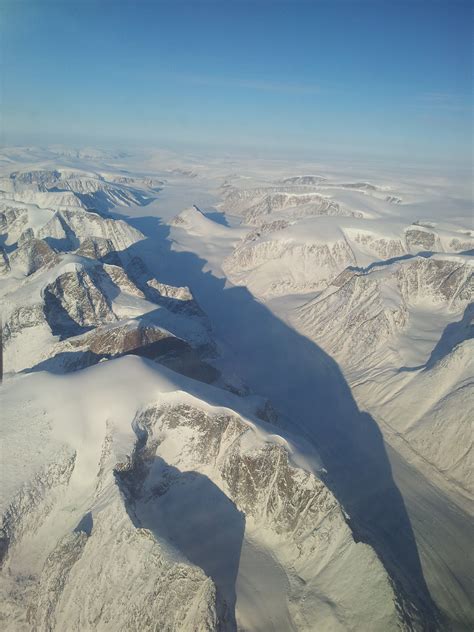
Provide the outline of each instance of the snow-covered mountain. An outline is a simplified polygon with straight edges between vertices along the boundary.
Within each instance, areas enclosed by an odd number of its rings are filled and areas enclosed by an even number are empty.
[[[296,176],[259,184],[256,178],[251,189],[237,180],[226,182],[221,207],[227,214],[242,217],[241,226],[249,225],[248,231],[223,262],[223,270],[234,283],[248,288],[297,331],[313,341],[339,362],[360,408],[371,413],[393,451],[392,464],[403,493],[415,503],[411,513],[421,528],[420,537],[429,539],[420,546],[434,594],[451,619],[447,627],[467,629],[474,615],[467,586],[472,560],[461,561],[462,553],[446,547],[445,565],[457,564],[457,579],[439,573],[440,562],[432,547],[444,548],[439,538],[448,537],[451,528],[466,545],[470,538],[469,515],[472,505],[472,435],[473,394],[472,375],[473,257],[472,204],[460,201],[453,205],[448,194],[418,189],[411,183],[405,187],[365,182],[338,183],[334,177]],[[291,189],[297,195],[324,195],[340,207],[354,211],[337,217],[297,216],[294,208],[282,209],[280,204],[269,205],[258,219],[252,208],[262,206],[263,200],[288,195]],[[439,514],[439,519],[458,513],[459,521],[446,518],[443,535],[421,525],[424,520],[422,506],[433,508],[441,496],[445,505],[456,507]],[[436,488],[437,499],[429,498],[432,491],[414,492],[401,458]]]
[[[278,182],[243,189],[228,183],[223,190],[222,209],[243,217],[243,223],[253,226],[257,216],[252,212],[267,200],[266,212],[260,216],[258,228],[251,228],[224,262],[224,271],[233,282],[250,288],[253,293],[264,300],[296,294],[302,295],[299,307],[288,316],[294,326],[336,358],[354,384],[364,406],[383,408],[380,404],[380,383],[372,395],[362,393],[370,390],[366,380],[387,384],[387,372],[402,372],[404,381],[421,371],[431,371],[438,360],[451,352],[472,335],[469,328],[474,290],[472,268],[473,232],[469,225],[469,211],[464,222],[434,215],[417,219],[418,205],[402,204],[404,194],[387,185],[378,185],[367,182],[341,183],[325,176],[304,176],[285,177]],[[339,217],[298,217],[281,206],[281,199],[329,195],[332,204],[341,208],[344,202],[350,211]],[[392,385],[384,390],[398,392],[396,410],[405,391]],[[464,487],[469,485],[466,460],[464,467]],[[437,441],[433,439],[433,451],[439,451]],[[394,197],[398,200],[395,212],[392,207]],[[430,450],[426,445],[424,459]]]
[[[5,630],[300,631],[468,629],[472,616],[465,596],[461,561],[445,559],[451,549],[427,524],[423,501],[418,503],[421,519],[412,528],[404,502],[416,487],[395,486],[404,467],[412,469],[420,499],[426,499],[423,477],[455,506],[461,544],[470,492],[468,409],[471,401],[472,232],[459,214],[441,219],[422,212],[414,188],[340,175],[291,175],[281,172],[228,175],[227,165],[173,162],[160,169],[149,156],[137,165],[125,153],[24,148],[4,151],[0,184],[0,294],[2,307],[4,380],[1,387],[2,487],[0,494],[0,620]],[[166,205],[184,196],[190,200],[170,222]],[[220,193],[220,206],[209,208],[207,200]],[[439,546],[439,560],[431,561],[432,542]]]
[[[355,542],[339,504],[318,477],[292,463],[290,443],[252,415],[250,405],[222,392],[201,387],[142,359],[128,357],[63,377],[41,372],[7,381],[2,399],[10,422],[15,460],[7,467],[3,525],[4,603],[11,629],[62,629],[66,624],[73,629],[147,629],[235,629],[236,621],[240,627],[288,625],[288,629],[311,630],[316,616],[335,629],[359,629],[371,607],[370,630],[401,625],[396,596],[381,564],[369,546]],[[16,408],[20,393],[28,393],[28,405],[21,417]],[[22,569],[28,569],[29,581],[21,583]],[[27,471],[19,472],[23,459],[29,460]],[[34,443],[42,436],[41,455]],[[33,420],[33,435],[24,436]],[[80,588],[81,602],[74,598]],[[362,591],[358,581],[365,577]]]
[[[267,186],[244,189],[228,185],[223,188],[223,201],[220,206],[227,213],[241,216],[243,224],[257,227],[249,231],[227,259],[224,266],[225,272],[233,282],[250,288],[253,293],[263,298],[324,290],[340,272],[351,266],[361,267],[407,255],[428,252],[466,252],[474,248],[474,232],[446,223],[442,224],[410,219],[410,215],[393,211],[392,201],[377,197],[381,190],[392,191],[392,198],[397,194],[387,187],[380,187],[366,183],[342,184],[332,183],[320,176],[296,176]],[[351,197],[347,197],[346,190],[351,190]]]
[[[0,224],[3,236],[3,250],[10,251],[15,245],[34,237],[42,239],[59,250],[69,250],[79,245],[81,241],[89,237],[100,237],[111,240],[115,249],[123,250],[143,237],[140,232],[121,220],[115,221],[91,211],[73,208],[72,209],[54,210],[49,208],[43,209],[35,205],[20,203],[16,201],[0,201]]]
[[[101,357],[116,356],[135,348],[126,336],[136,335],[136,349],[164,338],[174,338],[183,353],[192,354],[192,349],[209,351],[212,347],[208,323],[187,288],[172,288],[149,278],[142,262],[124,252],[106,250],[103,260],[91,257],[90,246],[111,246],[111,242],[94,242],[88,237],[75,253],[54,252],[44,240],[30,240],[12,252],[10,270],[4,277],[5,292],[2,297],[4,328],[4,355],[7,369],[18,371],[46,362],[45,367],[81,367],[100,361]],[[163,355],[173,355],[173,346],[161,344]],[[32,259],[36,269],[24,268]],[[156,356],[159,350],[155,345]]]
[[[473,261],[471,257],[460,255],[433,255],[402,258],[388,265],[384,263],[360,270],[350,267],[337,276],[326,290],[298,309],[298,316],[302,327],[314,338],[319,340],[331,354],[347,367],[364,367],[369,360],[373,367],[379,359],[386,366],[392,362],[398,366],[403,366],[413,352],[413,345],[420,336],[420,323],[425,322],[435,309],[438,324],[460,318],[469,305],[474,293]]]
[[[451,481],[458,484],[460,493],[469,497],[471,478],[471,453],[468,439],[469,429],[470,378],[472,374],[470,348],[474,270],[472,257],[457,255],[433,255],[405,259],[386,265],[375,266],[366,271],[347,270],[339,275],[327,290],[298,309],[295,318],[300,328],[339,361],[353,382],[361,385],[355,389],[364,405],[377,410],[392,428],[405,436],[410,446]],[[441,424],[441,414],[448,414]]]
[[[146,179],[137,183],[141,189],[128,183],[108,181],[100,174],[66,169],[58,170],[32,170],[13,172],[7,177],[0,179],[0,198],[6,200],[14,199],[17,201],[34,204],[42,208],[52,207],[58,210],[73,207],[95,210],[99,212],[105,212],[116,206],[127,206],[146,203],[152,199],[153,193],[146,184]]]

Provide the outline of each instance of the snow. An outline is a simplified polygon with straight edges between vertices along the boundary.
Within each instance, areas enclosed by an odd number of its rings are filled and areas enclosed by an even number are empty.
[[[10,449],[1,499],[4,507],[44,469],[76,455],[70,482],[59,482],[39,534],[28,536],[12,570],[35,574],[61,538],[90,510],[96,531],[72,575],[86,590],[88,564],[106,543],[141,584],[146,555],[155,556],[157,549],[143,546],[113,484],[111,463],[128,462],[138,439],[133,425],[147,407],[187,405],[211,415],[235,415],[247,429],[232,448],[244,464],[270,446],[281,449],[295,469],[298,495],[321,484],[327,511],[311,538],[300,542],[298,533],[277,532],[278,505],[270,520],[248,509],[240,552],[218,540],[214,553],[193,541],[193,522],[177,526],[180,512],[187,505],[199,510],[200,489],[221,500],[222,522],[231,542],[237,541],[235,515],[226,503],[231,494],[221,462],[201,458],[193,425],[170,429],[156,424],[159,439],[155,457],[178,470],[182,485],[151,507],[137,509],[168,564],[184,563],[210,610],[221,606],[206,581],[210,577],[231,606],[235,589],[237,623],[240,630],[298,630],[323,629],[396,629],[389,575],[397,576],[422,612],[428,602],[424,579],[437,605],[463,630],[474,620],[466,589],[467,565],[452,538],[468,547],[468,408],[472,405],[471,348],[466,336],[472,260],[472,204],[461,180],[448,174],[393,173],[336,166],[183,158],[161,153],[129,157],[108,152],[19,149],[3,151],[4,175],[14,170],[59,168],[68,178],[97,179],[97,173],[113,184],[128,176],[143,194],[147,177],[161,182],[156,198],[144,207],[129,199],[126,206],[116,206],[109,221],[121,216],[141,234],[125,233],[127,255],[139,255],[163,286],[188,287],[208,320],[201,338],[214,341],[221,377],[269,400],[277,410],[276,426],[258,419],[262,398],[240,396],[190,379],[144,359],[128,355],[62,376],[46,372],[12,374],[35,363],[56,341],[44,323],[23,331],[13,346],[2,391],[2,432]],[[15,269],[0,279],[3,309],[38,304],[44,288],[60,274],[93,266],[87,259],[68,253],[54,266],[24,278]],[[121,288],[110,302],[122,325],[152,312],[154,324],[186,340],[197,340],[203,321],[173,313]],[[242,221],[247,209],[280,192],[295,199],[310,195],[330,200],[355,216],[307,216],[303,205],[272,209],[251,227]],[[50,193],[9,191],[13,206],[27,210],[27,224],[37,234],[59,208],[71,213],[69,198]],[[59,620],[80,616],[67,589],[57,611]],[[408,243],[407,234],[414,229],[433,239],[433,252]],[[347,515],[357,529],[369,531],[371,544],[355,543],[342,515]],[[116,545],[113,514],[134,554],[121,558],[124,549]],[[320,173],[326,180],[287,181],[295,173]],[[147,480],[150,489],[163,476],[157,460]],[[203,538],[212,527],[205,515],[194,527]],[[101,557],[104,572],[118,571]],[[23,197],[49,210],[15,201]],[[434,280],[433,265],[438,271],[443,293]],[[323,485],[326,475],[337,499]],[[90,233],[84,223],[79,233],[81,239]],[[375,316],[380,326],[364,329]],[[234,203],[228,195],[229,186],[236,188]],[[235,502],[245,508],[245,498],[235,495]],[[158,510],[166,527],[159,531]],[[111,462],[105,457],[110,442]],[[190,611],[200,610],[193,600]]]
[[[242,547],[237,584],[238,599],[237,604],[237,622],[241,630],[252,630],[256,632],[279,632],[295,630],[289,610],[287,596],[289,592],[289,582],[285,573],[270,551],[261,548],[248,538]]]
[[[150,405],[165,406],[187,405],[213,415],[234,414],[235,408],[252,411],[252,405],[229,393],[194,382],[145,360],[127,357],[65,376],[41,373],[11,378],[7,381],[2,403],[7,411],[18,401],[19,393],[28,393],[28,419],[44,418],[35,433],[29,433],[28,424],[19,424],[14,431],[16,441],[4,433],[13,449],[18,443],[16,466],[8,469],[4,502],[8,503],[15,488],[13,483],[33,477],[62,451],[75,455],[74,469],[68,484],[67,497],[70,515],[67,519],[63,507],[55,508],[35,534],[26,539],[11,569],[13,573],[22,573],[37,567],[60,532],[61,525],[77,521],[78,511],[85,511],[97,480],[97,470],[108,434],[112,432],[114,456],[118,461],[125,460],[133,449],[134,435],[131,422],[139,411]],[[166,495],[162,504],[154,506],[160,517],[160,535],[185,552],[189,559],[200,566],[215,580],[228,603],[232,603],[233,578],[228,575],[231,568],[228,554],[232,532],[237,526],[231,515],[218,507],[211,513],[199,514],[199,490],[190,483],[190,487],[177,487],[175,492]],[[256,525],[245,541],[245,553],[239,557],[237,587],[237,619],[247,625],[261,617],[261,625],[268,621],[278,630],[289,623],[290,629],[295,627],[295,614],[285,613],[284,606],[288,593],[287,572],[269,551],[266,555],[261,547],[275,536]],[[192,452],[186,457],[185,445],[194,437],[191,429],[184,428],[162,438],[159,455],[169,463],[175,463],[182,472],[195,467]],[[282,439],[268,432],[268,426],[254,418],[238,417],[248,428],[241,449],[246,453],[252,454],[266,444],[282,445]],[[109,490],[92,509],[93,524],[101,525],[112,501]],[[39,437],[48,448],[35,454],[25,473],[23,458],[33,452]],[[145,525],[155,523],[153,510],[150,506],[142,509],[140,515]],[[206,533],[215,528],[216,520],[223,538],[221,545],[216,539],[206,541]],[[250,555],[252,538],[257,538],[258,555],[264,563],[255,568],[256,555]],[[266,594],[249,596],[253,586],[264,581]],[[187,507],[191,516],[188,523],[180,524],[181,507]],[[354,561],[369,553],[352,544]],[[201,466],[215,481],[217,474],[208,466]],[[256,603],[255,597],[272,596],[270,601]],[[167,555],[179,562],[173,549],[165,548]],[[279,555],[292,555],[280,543]],[[347,528],[342,521],[345,543],[349,545]],[[16,417],[9,415],[5,421],[8,427]],[[150,486],[158,472],[150,471]],[[322,583],[318,582],[319,590],[331,589]],[[93,526],[96,539],[101,526]],[[80,572],[82,565],[74,566],[74,573]],[[73,608],[69,616],[76,616]],[[308,621],[301,629],[308,629]],[[132,378],[133,389],[129,388]]]

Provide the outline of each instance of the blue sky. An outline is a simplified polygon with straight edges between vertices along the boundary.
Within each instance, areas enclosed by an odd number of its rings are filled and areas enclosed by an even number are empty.
[[[320,156],[327,152],[447,160],[465,161],[471,152],[472,47],[472,8],[462,0],[345,0],[281,1],[275,0],[191,2],[183,0],[155,2],[2,0],[2,56],[3,140],[7,142],[54,142],[175,144],[230,149],[259,148],[270,152]]]

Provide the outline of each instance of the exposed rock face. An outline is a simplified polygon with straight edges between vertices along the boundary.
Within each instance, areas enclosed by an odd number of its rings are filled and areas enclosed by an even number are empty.
[[[474,334],[471,327],[471,332],[466,332],[466,339],[457,345],[450,353],[440,357],[433,365],[417,374],[405,392],[396,396],[387,408],[387,417],[393,424],[400,410],[404,411],[405,424],[408,428],[406,434],[411,446],[450,481],[465,497],[469,505],[472,501],[472,451],[471,428],[472,404],[472,379],[474,364],[474,346],[472,338]]]
[[[80,246],[80,242],[90,237],[101,238],[111,241],[114,250],[119,251],[124,250],[144,237],[141,233],[121,220],[116,220],[102,217],[95,213],[80,209],[67,209],[56,211],[27,207],[13,207],[14,202],[7,202],[3,204],[5,209],[0,215],[0,232],[5,235],[6,243],[11,244],[19,243],[29,240],[34,237],[45,240],[52,246],[64,251],[75,249]]]
[[[36,230],[36,234],[38,238],[43,239],[60,251],[67,251],[76,248],[78,245],[80,240],[73,229],[68,223],[61,212],[55,212],[43,225]]]
[[[221,188],[223,200],[221,207],[225,212],[243,216],[246,224],[259,225],[270,214],[284,213],[285,217],[293,219],[314,216],[342,216],[358,218],[364,217],[364,213],[347,205],[344,201],[336,201],[334,194],[343,193],[347,190],[356,193],[360,196],[382,199],[391,203],[402,203],[401,198],[392,194],[387,196],[386,192],[391,189],[366,182],[340,182],[328,179],[322,176],[302,175],[290,177],[264,185],[251,188],[242,188],[232,185],[228,180]]]
[[[4,193],[0,202],[0,229],[5,247],[0,252],[0,273],[8,278],[7,291],[3,299],[5,357],[8,370],[26,368],[52,360],[51,355],[40,352],[41,344],[48,340],[48,331],[64,340],[95,328],[100,330],[95,338],[88,338],[74,349],[56,349],[62,370],[76,369],[98,361],[138,349],[134,342],[141,343],[140,352],[160,357],[174,367],[212,381],[218,373],[204,362],[187,338],[199,338],[197,346],[209,345],[206,320],[187,288],[174,288],[154,280],[137,257],[131,257],[126,251],[144,236],[125,222],[98,214],[114,205],[145,203],[153,194],[145,191],[161,184],[150,179],[131,182],[113,182],[96,173],[67,169],[38,169],[24,172],[18,171],[3,179],[1,185]],[[130,333],[119,335],[120,327],[115,330],[116,344],[102,330],[104,325],[121,321],[150,312],[149,328],[137,328],[141,340],[132,341]],[[148,340],[143,331],[160,331],[159,339]],[[155,346],[163,338],[169,339],[168,345]],[[28,277],[24,282],[13,283],[22,275]],[[100,351],[96,349],[99,337],[103,340]],[[192,317],[199,317],[199,326],[192,322]],[[184,340],[171,333],[176,329]],[[95,350],[86,347],[90,342]]]
[[[69,482],[74,466],[76,457],[75,453],[67,450],[62,450],[57,456],[56,460],[49,464],[36,474],[33,480],[27,481],[5,509],[1,517],[0,528],[0,567],[14,548],[20,546],[21,538],[26,534],[39,527],[51,511],[61,492]]]
[[[374,235],[367,231],[360,230],[358,231],[351,231],[351,236],[356,244],[373,253],[374,257],[384,260],[406,255],[406,249],[401,239],[397,239],[382,237]]]
[[[427,300],[433,303],[444,305],[447,310],[463,309],[474,296],[474,284],[471,266],[462,261],[418,257],[384,267],[374,268],[366,272],[346,271],[334,280],[332,287],[319,297],[300,308],[298,319],[303,329],[309,332],[347,366],[363,365],[366,358],[387,345],[390,340],[407,326],[409,315],[409,304]]]
[[[29,617],[37,630],[45,631],[69,629],[79,632],[86,629],[117,630],[125,632],[131,630],[164,630],[175,632],[183,630],[211,632],[229,629],[219,616],[214,585],[201,569],[172,559],[164,546],[160,545],[149,530],[136,528],[117,501],[95,517],[91,535],[79,529],[64,536],[46,560],[39,582],[38,597]],[[75,605],[77,594],[81,594],[82,608]],[[99,576],[108,580],[99,587],[96,580]]]
[[[20,307],[13,309],[8,318],[4,324],[4,344],[7,344],[10,339],[21,332],[26,328],[35,327],[44,320],[43,307],[41,303],[28,306]]]
[[[145,298],[145,295],[130,278],[122,267],[116,265],[104,264],[102,268],[106,276],[104,277],[102,283],[104,284],[105,280],[108,277],[116,287],[130,295],[140,298]]]
[[[300,183],[299,178],[290,178],[277,187],[272,187],[249,189],[225,188],[224,193],[224,201],[222,205],[223,209],[243,216],[246,224],[258,226],[269,219],[270,215],[284,213],[285,218],[295,219],[313,216],[343,216],[358,217],[362,214],[346,208],[329,197],[320,194],[303,185],[312,184],[304,178]],[[318,185],[322,181],[318,180]]]
[[[132,322],[109,325],[101,325],[82,335],[71,337],[54,346],[49,357],[53,358],[59,354],[72,353],[80,351],[89,352],[97,357],[96,362],[103,358],[110,358],[134,351],[138,353],[141,349],[161,340],[177,340],[170,333],[155,327],[142,325],[139,321],[130,321]],[[82,364],[87,367],[94,362]]]
[[[84,208],[79,197],[74,193],[70,191],[43,191],[38,188],[29,188],[27,189],[22,187],[19,189],[15,187],[14,193],[6,192],[0,192],[0,198],[10,201],[13,199],[18,202],[22,202],[26,204],[33,204],[43,209],[54,208],[58,209],[75,208]]]
[[[209,323],[187,286],[175,287],[153,278],[138,255],[141,233],[105,214],[110,205],[145,203],[144,189],[162,185],[152,179],[59,170],[40,170],[13,174],[4,192],[26,200],[18,209],[6,207],[15,201],[0,200],[5,255],[2,302],[6,305],[5,349],[7,361],[27,350],[16,366],[25,374],[7,376],[11,424],[7,425],[9,481],[22,481],[22,487],[0,493],[0,508],[5,515],[0,533],[2,625],[9,631],[155,630],[159,632],[223,632],[258,629],[352,631],[435,630],[436,611],[423,596],[423,580],[401,581],[416,562],[387,562],[393,550],[388,543],[386,557],[358,539],[375,543],[356,521],[356,500],[344,495],[307,444],[302,451],[277,425],[278,415],[253,397],[240,398],[208,385],[220,379],[219,371],[205,361],[215,352]],[[363,214],[311,189],[333,186],[319,176],[297,176],[270,187],[236,192],[225,186],[230,204],[254,226],[224,265],[233,279],[272,296],[293,292],[321,291],[297,313],[303,330],[347,363],[370,361],[409,327],[411,302],[433,304],[456,315],[472,297],[472,280],[462,258],[405,258],[427,244],[424,230],[396,228],[387,235],[356,227]],[[442,448],[444,414],[453,415],[449,392],[433,408],[413,397],[412,443],[425,459],[461,484],[466,474],[464,449],[447,456]],[[339,451],[342,474],[348,478],[360,467],[362,502],[380,512],[380,490],[365,462],[373,444],[351,458],[352,438],[348,436]],[[448,380],[433,378],[444,362],[450,375],[454,368],[445,345],[460,355],[468,313],[431,363],[427,361],[421,389],[432,392]],[[362,181],[339,184],[348,200],[385,194],[381,188]],[[360,414],[363,442],[374,429]],[[318,222],[296,230],[297,219],[310,216]],[[427,447],[429,431],[441,438],[435,451]],[[410,533],[410,523],[387,520],[379,530],[400,524]],[[270,280],[264,288],[257,283],[257,270]],[[328,485],[344,498],[346,513]],[[335,216],[347,217],[342,229],[333,221]],[[463,373],[458,383],[468,402]],[[185,214],[174,223],[190,227]],[[211,221],[199,214],[200,227]],[[400,261],[372,262],[371,257]],[[54,202],[54,211],[40,207]]]
[[[57,170],[32,170],[23,172],[19,171],[10,173],[10,178],[16,185],[16,183],[24,185],[36,185],[43,186],[50,185],[58,181],[61,177],[61,172]]]
[[[418,299],[428,298],[437,303],[447,303],[449,309],[455,309],[466,305],[472,298],[474,294],[474,282],[472,265],[468,262],[438,258],[416,258],[399,267],[397,274],[397,280],[400,291],[404,299],[414,301]]]
[[[101,282],[99,269],[86,270],[82,269],[74,272],[66,272],[60,275],[44,289],[44,298],[45,304],[44,308],[45,316],[53,332],[64,337],[74,334],[87,327],[96,326],[104,322],[110,322],[118,319],[114,313],[109,299],[101,290]]]
[[[245,245],[235,251],[228,263],[231,267],[235,261],[239,268],[244,270],[249,269],[271,259],[281,260],[284,255],[288,254],[300,260],[305,259],[307,265],[319,269],[324,268],[329,269],[324,277],[326,281],[332,279],[334,275],[340,268],[349,265],[354,261],[351,250],[343,241],[332,244],[289,244],[267,241],[263,241]]]
[[[286,229],[290,226],[290,222],[287,220],[273,220],[275,221],[266,222],[262,224],[257,228],[247,233],[244,238],[243,242],[251,242],[256,241],[263,235],[275,232]]]
[[[302,175],[296,176],[286,178],[282,180],[282,183],[286,185],[318,185],[322,182],[324,182],[328,179],[322,176],[306,175]]]
[[[243,547],[261,557],[263,563],[277,563],[275,570],[284,581],[277,596],[287,604],[290,625],[304,632],[314,629],[314,617],[324,612],[324,620],[339,630],[341,617],[347,629],[357,631],[369,608],[373,629],[409,629],[398,612],[397,597],[375,553],[366,545],[356,544],[338,503],[320,479],[290,463],[286,442],[259,428],[230,409],[215,409],[195,398],[176,392],[139,408],[132,419],[117,418],[107,423],[100,408],[94,408],[93,420],[79,413],[71,422],[76,431],[65,434],[70,445],[51,455],[43,473],[29,481],[7,507],[3,526],[4,571],[17,585],[12,589],[0,583],[7,614],[7,630],[84,630],[149,630],[229,632],[238,628],[242,615],[236,593],[237,582],[248,582],[252,567],[240,553]],[[29,581],[21,583],[17,577],[18,561],[33,550],[38,551],[31,563]],[[109,376],[110,394],[103,393],[103,384],[88,394],[93,398],[112,395],[114,380]],[[91,449],[90,434],[103,437],[101,450]],[[344,586],[331,580],[332,572],[344,572]],[[43,405],[39,401],[29,414],[41,415]],[[153,380],[148,398],[157,389]],[[64,517],[64,503],[70,508]]]
[[[453,238],[449,243],[450,248],[455,252],[459,252],[464,251],[466,252],[474,250],[474,239],[472,239],[472,235],[468,233],[464,238]]]
[[[405,231],[405,235],[407,248],[410,252],[429,251],[440,251],[441,249],[439,239],[435,233],[421,227],[411,227]]]
[[[171,298],[181,301],[193,301],[194,298],[188,287],[176,287],[161,283],[155,279],[151,279],[146,283],[151,287],[157,290],[162,297]]]
[[[120,265],[120,259],[112,240],[101,237],[88,237],[82,241],[79,247],[76,251],[76,254],[85,257],[118,265]]]
[[[61,212],[61,216],[74,233],[81,240],[90,237],[99,237],[111,241],[116,251],[121,251],[144,238],[143,234],[122,220],[115,220],[102,217],[94,213],[81,211],[66,210]]]
[[[44,267],[52,267],[58,262],[58,258],[54,250],[43,240],[33,238],[22,242],[24,243],[12,254],[11,261],[11,265],[22,271],[27,276]]]
[[[145,192],[131,186],[125,182],[108,182],[99,174],[79,171],[65,170],[32,170],[34,171],[16,172],[11,174],[3,196],[13,196],[17,200],[37,204],[42,208],[74,207],[97,210],[104,213],[115,206],[129,206],[133,204],[142,205],[152,198],[151,191]],[[143,180],[141,186],[150,187]]]
[[[109,432],[105,437],[99,461],[93,464],[97,469],[97,478],[90,478],[85,512],[79,505],[83,503],[74,484],[78,455],[65,449],[56,454],[51,462],[19,491],[3,515],[0,544],[6,576],[16,578],[16,565],[26,547],[30,554],[33,572],[25,582],[18,578],[18,585],[10,592],[3,581],[0,585],[2,596],[2,618],[7,630],[37,630],[48,631],[96,629],[107,630],[151,630],[224,632],[232,629],[225,605],[217,595],[214,583],[198,566],[194,565],[166,539],[136,524],[136,518],[127,512],[127,503],[114,480],[113,469],[123,467],[117,460],[115,444],[118,438]],[[56,520],[67,497],[73,502],[69,517],[58,524]],[[31,549],[39,546],[38,554],[31,557]]]
[[[206,474],[235,505],[236,509],[224,510],[224,499],[218,539],[207,542],[200,537],[198,545],[181,541],[191,559],[200,555],[208,562],[207,571],[216,583],[218,593],[232,605],[232,598],[218,562],[212,560],[215,555],[227,557],[227,567],[232,566],[231,552],[235,544],[237,515],[230,525],[226,518],[226,511],[238,511],[248,525],[250,520],[252,537],[258,538],[260,533],[274,543],[273,553],[290,579],[293,571],[299,575],[301,584],[295,581],[290,595],[290,611],[293,623],[301,630],[312,630],[314,613],[305,609],[305,601],[316,599],[322,608],[325,599],[331,599],[331,588],[324,582],[324,568],[336,549],[345,557],[346,570],[349,574],[356,559],[360,562],[370,552],[367,546],[355,544],[338,504],[324,484],[313,475],[290,464],[288,452],[283,445],[255,441],[252,430],[235,414],[210,414],[187,405],[161,407],[154,405],[136,416],[134,424],[139,440],[129,466],[117,474],[133,500],[132,507],[139,524],[154,525],[153,529],[166,534],[166,525],[174,521],[175,503],[183,502],[197,485],[196,478],[189,471]],[[342,600],[355,618],[348,629],[357,629],[355,621],[362,615],[349,589]],[[389,626],[396,620],[404,627],[396,612],[396,598],[392,596],[392,614],[389,609],[375,615],[379,621],[386,620]],[[205,517],[198,514],[190,516],[191,528],[196,535],[210,528]],[[371,588],[380,596],[384,591],[391,592],[390,584],[376,580]],[[172,532],[178,543],[186,532],[185,528]],[[173,464],[169,463],[170,447],[173,452]]]
[[[293,195],[297,194],[308,195],[308,187],[289,184],[274,185],[251,188],[238,188],[231,185],[222,188],[223,200],[221,205],[224,211],[234,214],[244,216],[250,208],[263,202],[263,206],[266,207],[264,200],[268,195],[270,200],[272,195],[276,196],[280,201],[280,207],[282,201],[287,198],[279,198],[278,196]]]
[[[299,319],[304,331],[310,331],[316,340],[324,340],[324,344],[338,358],[342,356],[357,363],[363,362],[365,358],[386,344],[387,340],[406,325],[408,313],[403,302],[395,306],[385,304],[379,283],[376,279],[365,275],[343,273],[345,281],[336,279],[333,285],[341,287],[336,291],[327,290],[327,294],[303,306],[299,312]]]
[[[144,185],[149,188],[155,191],[159,191],[165,183],[165,181],[159,179],[148,177],[141,178],[137,177],[127,176],[117,176],[113,175],[115,176],[110,177],[110,180],[118,184],[122,184],[135,186]]]
[[[355,258],[352,250],[346,239],[342,236],[337,241],[323,242],[294,239],[288,227],[283,224],[273,222],[250,233],[234,250],[231,256],[225,260],[224,269],[231,279],[239,283],[244,282],[256,295],[277,296],[287,293],[325,289],[330,282],[342,269],[355,263]]]
[[[0,275],[2,275],[8,273],[10,269],[9,259],[7,254],[3,248],[0,248]]]
[[[376,191],[378,187],[377,186],[367,182],[352,182],[348,183],[344,183],[335,185],[342,188],[355,189],[356,189],[368,191]]]
[[[156,360],[182,373],[207,382],[214,382],[220,373],[205,361],[205,357],[214,352],[206,318],[187,288],[177,288],[148,278],[148,274],[135,259],[127,267],[137,279],[138,286],[121,265],[115,265],[84,257],[91,248],[94,254],[107,253],[104,258],[122,263],[109,243],[101,240],[87,242],[81,257],[55,254],[46,242],[34,239],[13,251],[13,260],[17,271],[23,266],[25,273],[40,263],[50,263],[39,268],[24,281],[24,287],[18,288],[19,300],[15,293],[7,295],[4,306],[5,323],[4,340],[7,365],[31,369],[35,366],[56,372],[76,370],[127,353],[133,353]],[[62,340],[61,344],[52,344],[47,353],[39,355],[23,335],[48,337],[48,329]],[[29,305],[17,307],[17,300],[24,301],[24,293],[30,282],[33,287]],[[138,320],[130,321],[130,317],[148,314],[142,323]],[[64,342],[73,337],[71,344]],[[89,330],[91,335],[82,336]]]
[[[155,279],[149,279],[146,284],[141,286],[146,295],[152,300],[162,305],[174,313],[180,313],[193,316],[202,319],[206,318],[204,313],[199,306],[189,288],[185,286],[177,287],[162,283]]]
[[[24,208],[14,205],[14,202],[7,203],[3,202],[0,206],[2,210],[0,213],[0,233],[6,237],[5,241],[8,243],[13,243],[17,241],[27,226],[28,220],[28,215]]]
[[[313,548],[315,542],[310,543],[306,540],[314,538],[314,528],[318,526],[326,515],[337,510],[337,503],[323,484],[308,473],[290,465],[287,451],[280,446],[268,445],[243,456],[233,452],[224,467],[223,477],[229,488],[232,497],[238,499],[239,506],[249,515],[270,524],[277,534],[292,533],[295,549]]]
[[[334,216],[357,216],[358,214],[352,211],[342,208],[340,204],[330,199],[317,194],[312,193],[306,194],[272,193],[266,195],[254,205],[249,208],[246,213],[244,219],[245,223],[252,225],[258,225],[264,221],[268,215],[281,211],[286,211],[284,214],[292,218],[323,215]]]
[[[54,345],[42,361],[37,364],[34,370],[44,369],[57,373],[76,371],[103,361],[131,354],[150,359],[191,378],[207,383],[214,383],[219,377],[219,371],[204,360],[206,354],[193,348],[189,343],[156,326],[144,325],[138,321],[99,326],[83,334],[70,337]]]

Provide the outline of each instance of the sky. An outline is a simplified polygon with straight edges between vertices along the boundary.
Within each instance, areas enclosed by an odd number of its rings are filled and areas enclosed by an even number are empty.
[[[466,163],[472,151],[472,3],[462,0],[253,0],[175,1],[47,0],[0,0],[1,30],[1,82],[2,104],[1,139],[3,143],[68,142],[87,144],[135,144],[200,147],[226,151],[256,148],[270,153],[321,157],[325,154],[360,155]]]

